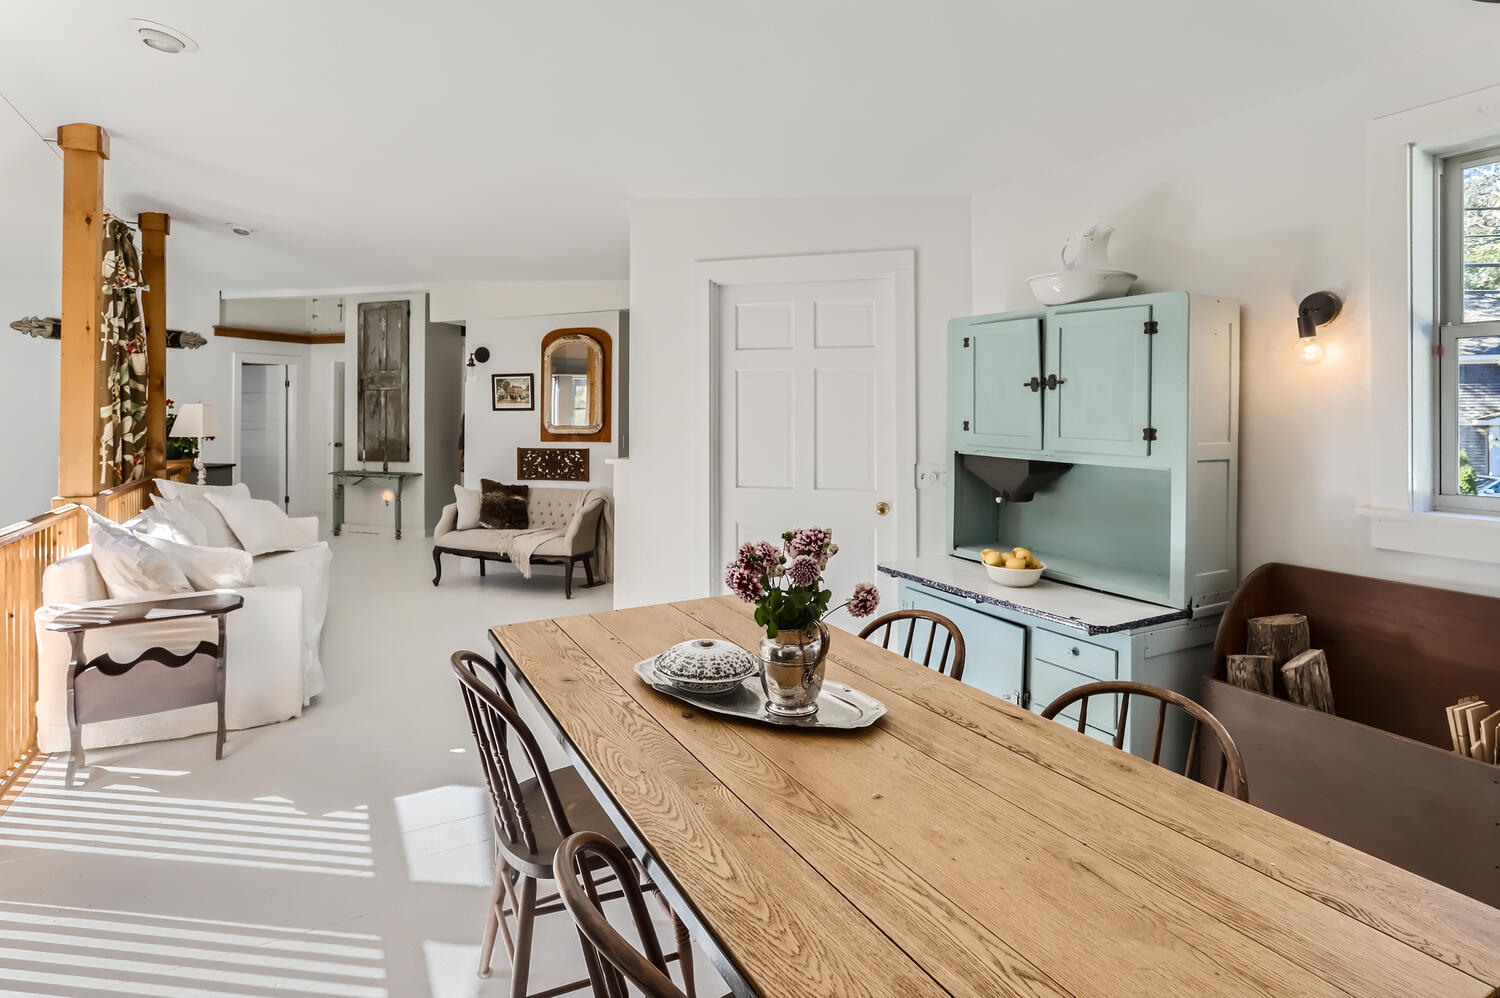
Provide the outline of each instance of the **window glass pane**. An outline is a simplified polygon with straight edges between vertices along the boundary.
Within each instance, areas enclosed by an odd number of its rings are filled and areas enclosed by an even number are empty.
[[[1500,336],[1460,337],[1458,344],[1457,416],[1458,420],[1458,490],[1461,494],[1495,496],[1500,497]]]
[[[1463,168],[1462,218],[1463,322],[1500,320],[1500,160]]]

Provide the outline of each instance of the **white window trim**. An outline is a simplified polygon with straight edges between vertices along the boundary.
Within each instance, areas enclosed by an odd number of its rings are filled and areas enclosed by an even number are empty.
[[[1367,131],[1367,223],[1370,312],[1370,504],[1358,510],[1371,524],[1371,545],[1382,549],[1500,563],[1500,517],[1438,511],[1433,508],[1438,489],[1435,454],[1438,374],[1434,350],[1440,330],[1434,314],[1438,276],[1435,230],[1437,159],[1494,143],[1500,132],[1500,87],[1493,87],[1375,119]]]

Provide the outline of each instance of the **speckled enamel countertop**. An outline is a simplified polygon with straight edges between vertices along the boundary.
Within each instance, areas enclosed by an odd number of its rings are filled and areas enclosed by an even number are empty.
[[[980,564],[952,556],[937,556],[897,561],[879,565],[879,571],[891,577],[909,580],[951,595],[996,606],[1081,630],[1090,635],[1118,632],[1190,618],[1190,611],[1135,600],[1045,578],[1030,588],[1005,587],[992,582]]]

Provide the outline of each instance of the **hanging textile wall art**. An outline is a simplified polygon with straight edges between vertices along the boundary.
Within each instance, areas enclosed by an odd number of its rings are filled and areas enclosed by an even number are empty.
[[[139,294],[144,289],[140,262],[130,227],[119,219],[106,214],[102,276],[105,301],[101,324],[102,358],[108,366],[107,384],[110,402],[99,410],[103,425],[100,440],[100,485],[113,485],[133,481],[145,474],[147,383],[147,361],[145,329]]]

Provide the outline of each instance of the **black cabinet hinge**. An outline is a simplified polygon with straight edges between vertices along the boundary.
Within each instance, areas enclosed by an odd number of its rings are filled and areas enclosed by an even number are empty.
[[[1143,439],[1146,441],[1157,441],[1157,431],[1155,427],[1148,427],[1143,428]]]
[[[1144,322],[1144,333],[1147,335],[1156,335],[1159,331],[1158,326],[1158,322],[1155,320],[1148,320]]]
[[[970,422],[966,419],[962,424],[962,429],[965,431],[969,431],[970,427]]]
[[[967,349],[970,345],[970,338],[966,336],[963,340],[963,347]]]

